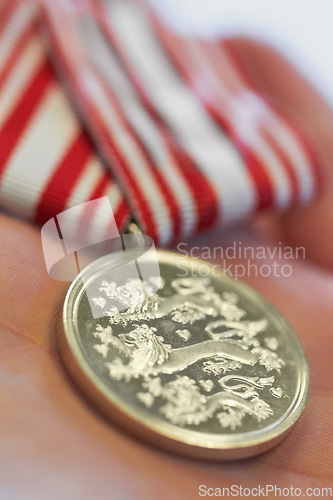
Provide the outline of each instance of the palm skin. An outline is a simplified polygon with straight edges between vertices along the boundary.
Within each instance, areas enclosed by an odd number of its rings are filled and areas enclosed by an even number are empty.
[[[308,358],[311,374],[310,398],[303,415],[287,438],[279,445],[262,455],[242,461],[225,463],[207,462],[180,458],[145,445],[124,433],[104,419],[84,398],[69,378],[58,355],[56,340],[57,323],[68,284],[57,282],[49,278],[45,268],[38,229],[4,215],[0,217],[1,244],[0,249],[0,281],[1,289],[0,312],[0,498],[11,499],[77,499],[103,498],[121,499],[176,499],[198,498],[199,484],[211,487],[226,487],[234,484],[246,487],[269,484],[285,487],[332,487],[333,467],[333,432],[332,370],[333,278],[333,195],[331,167],[333,160],[333,146],[329,135],[333,127],[333,116],[323,101],[299,75],[274,51],[254,42],[239,40],[231,42],[235,49],[251,63],[255,76],[266,91],[294,109],[317,133],[328,160],[328,175],[324,193],[314,205],[280,217],[269,215],[261,216],[252,225],[222,234],[216,233],[199,238],[193,245],[227,246],[238,240],[244,245],[264,246],[281,244],[304,246],[308,259],[294,262],[291,278],[256,278],[252,276],[245,279],[278,308],[296,330]]]

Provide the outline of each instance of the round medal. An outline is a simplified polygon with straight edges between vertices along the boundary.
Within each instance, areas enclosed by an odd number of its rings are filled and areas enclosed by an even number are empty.
[[[120,252],[101,258],[85,268],[72,284],[65,300],[62,332],[59,338],[62,356],[69,371],[88,397],[112,419],[131,433],[163,448],[186,455],[210,459],[230,459],[251,456],[272,447],[284,437],[303,411],[309,391],[309,371],[303,351],[294,333],[278,312],[251,288],[217,272],[216,268],[202,261],[163,251],[153,252],[159,257],[156,263],[150,253],[134,251]]]

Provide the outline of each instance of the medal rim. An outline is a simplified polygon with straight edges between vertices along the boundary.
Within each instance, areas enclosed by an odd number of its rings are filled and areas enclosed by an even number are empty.
[[[107,264],[112,259],[115,264],[122,251],[104,256],[93,262],[81,271],[69,287],[63,306],[62,325],[58,339],[59,350],[64,363],[71,376],[87,397],[94,402],[107,417],[135,436],[171,451],[189,456],[208,459],[218,459],[243,458],[260,453],[274,446],[286,436],[301,415],[308,399],[310,383],[309,367],[302,347],[296,334],[280,312],[251,286],[240,280],[236,281],[215,268],[212,275],[213,264],[193,257],[186,257],[186,265],[198,266],[206,265],[213,277],[230,283],[255,305],[256,301],[267,313],[267,317],[278,322],[280,328],[286,329],[288,338],[295,350],[298,368],[298,382],[293,399],[285,413],[278,419],[266,427],[253,431],[219,435],[188,429],[166,422],[154,415],[149,415],[149,410],[135,407],[116,394],[96,373],[86,359],[80,347],[75,330],[75,309],[79,303],[80,296],[91,278],[95,279],[97,274],[103,273]],[[158,249],[159,262],[172,265],[184,257],[175,252]],[[90,277],[83,285],[82,277],[90,273]],[[129,252],[138,253],[134,249]]]

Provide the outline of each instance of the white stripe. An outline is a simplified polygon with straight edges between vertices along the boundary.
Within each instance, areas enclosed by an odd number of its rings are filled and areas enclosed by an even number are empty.
[[[231,118],[233,125],[237,132],[248,148],[254,152],[264,167],[272,181],[273,189],[275,193],[275,204],[277,208],[283,209],[289,206],[291,199],[291,183],[284,166],[274,151],[262,136],[260,130],[261,123],[246,103],[243,103],[241,99],[237,98],[230,102],[233,114]],[[219,105],[216,106],[221,109]]]
[[[122,194],[120,190],[116,184],[113,184],[110,180],[110,185],[107,189],[105,193],[105,194],[109,199],[110,203],[113,208],[115,215],[120,205],[120,204],[123,200],[123,198]]]
[[[85,65],[85,59],[80,52],[80,47],[74,31],[72,44],[78,51],[76,57],[71,61],[74,73],[78,76],[79,84],[85,94],[105,125],[108,129],[110,134],[120,150],[127,164],[131,166],[131,173],[135,177],[135,181],[139,188],[143,193],[149,193],[149,195],[145,194],[146,201],[151,202],[151,212],[156,224],[161,244],[166,245],[172,235],[169,215],[165,206],[161,203],[159,190],[142,154],[138,148],[134,140],[122,123],[108,96],[99,79],[91,69],[89,65]],[[52,13],[53,25],[58,41],[63,44],[62,51],[66,54],[68,41],[63,38],[63,30],[62,17],[52,3],[48,1],[48,6]],[[115,161],[118,161],[112,151],[107,144],[102,144],[103,148],[108,148],[107,154]],[[64,22],[68,22],[70,18],[65,16]],[[62,8],[67,7],[62,1]],[[88,117],[91,122],[94,117]]]
[[[57,215],[57,218],[65,247],[66,249],[66,253],[70,254],[76,251],[86,247],[90,243],[85,234],[79,236],[79,230],[87,207],[87,203],[91,203],[90,202],[80,204],[69,209],[64,211]]]
[[[314,186],[313,173],[309,159],[293,129],[288,124],[288,122],[283,120],[272,110],[266,104],[259,96],[250,91],[244,95],[244,105],[252,108],[260,121],[266,123],[272,134],[288,158],[291,162],[297,178],[300,191],[300,201],[308,202],[313,198],[314,192]]]
[[[146,199],[150,202],[152,215],[157,223],[160,237],[161,244],[165,244],[170,240],[171,234],[171,229],[170,220],[165,205],[161,203],[159,187],[155,184],[155,181],[151,174],[150,169],[133,139],[128,133],[126,129],[121,122],[109,100],[105,94],[98,81],[94,79],[93,75],[89,73],[83,80],[85,85],[85,91],[90,95],[90,99],[98,103],[98,110],[103,120],[117,144],[130,167],[131,173],[135,177],[135,181],[139,188],[145,195]]]
[[[34,36],[28,44],[12,71],[6,80],[0,92],[0,127],[3,125],[14,109],[18,101],[31,81],[38,68],[40,67],[46,56],[44,47],[39,37]]]
[[[0,73],[11,56],[11,52],[15,49],[17,43],[22,33],[29,24],[32,24],[36,16],[37,8],[36,4],[25,5],[21,3],[14,11],[13,15],[8,23],[0,33]]]
[[[24,212],[25,217],[29,218],[33,217],[36,204],[49,179],[58,166],[68,148],[72,143],[78,132],[78,123],[70,110],[66,97],[61,89],[52,85],[47,91],[24,132],[7,165],[0,189],[0,197],[6,205],[12,204]]]
[[[131,64],[143,82],[156,107],[184,147],[195,160],[213,184],[220,202],[220,210],[223,214],[224,222],[244,217],[254,210],[256,202],[256,195],[253,183],[241,158],[233,144],[217,127],[191,92],[178,77],[163,52],[158,45],[142,12],[135,4],[128,2],[105,3],[110,24],[111,22]]]
[[[83,39],[86,51],[101,73],[111,86],[123,108],[124,112],[132,125],[152,155],[156,166],[161,172],[163,177],[167,183],[179,206],[184,227],[181,229],[184,236],[192,234],[197,221],[198,216],[196,212],[193,198],[188,186],[179,172],[172,156],[165,145],[165,143],[157,127],[138,99],[135,90],[117,62],[111,52],[105,40],[95,22],[87,19],[83,25],[84,31]],[[163,193],[160,197],[160,203],[163,203]]]
[[[110,221],[114,219],[114,214],[107,196],[103,196],[98,199],[87,201],[62,212],[57,217],[65,246],[68,254],[106,240],[106,238],[115,238],[119,237],[119,232],[115,222],[107,236],[106,228],[110,226]],[[89,213],[91,210],[91,216]]]
[[[291,199],[291,183],[284,166],[274,150],[262,135],[261,131],[263,124],[254,111],[243,100],[243,94],[235,95],[223,86],[205,53],[199,43],[193,40],[186,40],[185,42],[192,54],[197,60],[206,78],[210,77],[210,81],[213,85],[215,99],[214,104],[219,113],[229,121],[236,130],[239,136],[246,146],[255,153],[256,156],[264,166],[266,171],[272,180],[273,187],[275,194],[275,204],[278,208],[283,209],[289,206]],[[218,64],[218,58],[214,63]],[[245,94],[247,96],[247,88]]]
[[[102,166],[98,158],[93,156],[87,162],[68,199],[66,205],[66,209],[71,207],[87,201],[90,197],[92,193],[101,180],[104,174]]]
[[[111,183],[111,186],[106,189],[105,194],[108,198],[113,211],[114,219],[115,220],[116,220],[116,216],[121,204],[124,200],[123,194],[115,183]],[[109,226],[111,222],[111,220],[109,217],[107,227],[106,238],[107,240],[110,236],[110,231]],[[119,230],[119,226],[117,226],[118,228]]]
[[[95,242],[104,241],[107,239],[119,238],[119,232],[115,220],[115,212],[113,209],[114,205],[111,204],[108,196],[104,196],[99,199],[95,201],[97,206],[92,218],[89,229],[88,241],[94,244]]]
[[[70,196],[65,208],[69,208],[78,205],[87,201],[90,199],[92,193],[100,182],[105,174],[103,166],[97,157],[92,157],[85,166]],[[117,185],[113,183],[110,178],[109,186],[106,189],[105,194],[108,198],[114,214],[116,215],[119,205],[123,199],[122,195]],[[105,219],[102,225],[100,220],[97,223],[103,227],[109,224],[109,219]]]
[[[106,187],[105,196],[92,202],[98,205],[92,217],[88,219],[90,225],[86,229],[87,233],[83,240],[83,245],[79,244],[80,247],[93,244],[99,241],[107,241],[113,238],[119,237],[119,232],[115,222],[115,217],[119,208],[119,206],[123,199],[122,195],[116,184],[112,184],[110,179],[110,185]],[[100,164],[94,157],[82,178],[83,183],[81,182],[76,194],[79,195],[76,200],[78,205],[85,207],[84,203],[91,195],[92,190],[105,174]],[[90,250],[88,256],[95,259],[110,252],[110,247],[103,248],[99,247]],[[74,223],[69,229],[74,231],[77,235],[77,227],[82,224],[83,217],[86,215],[82,210],[77,218],[74,217]],[[84,262],[87,257],[86,252],[77,252],[81,270],[88,262]],[[94,167],[98,167],[96,172]],[[107,199],[108,203],[104,203]],[[93,253],[97,250],[97,254]]]

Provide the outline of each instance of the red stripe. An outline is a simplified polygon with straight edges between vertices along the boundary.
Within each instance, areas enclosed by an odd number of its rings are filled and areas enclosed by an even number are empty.
[[[180,216],[178,203],[163,176],[156,165],[148,149],[141,139],[141,138],[132,127],[124,113],[121,106],[113,92],[109,86],[106,86],[106,82],[103,80],[102,84],[108,96],[110,103],[116,111],[119,118],[127,132],[134,140],[145,161],[153,176],[161,194],[164,197],[171,221],[173,225],[173,232],[176,239],[180,233]],[[135,192],[136,197],[139,190],[140,190],[134,178]],[[117,145],[112,141],[113,146],[117,151],[118,149]],[[135,167],[129,166],[127,167],[128,172]],[[112,135],[108,132],[108,136]],[[120,151],[118,154],[121,155]]]
[[[95,135],[96,141],[99,145],[109,161],[116,170],[121,183],[125,186],[129,201],[133,205],[134,210],[137,214],[143,229],[149,233],[153,239],[158,240],[157,236],[156,227],[146,200],[141,192],[138,188],[129,168],[116,147],[104,124],[103,120],[93,102],[87,98],[80,85],[80,76],[73,72],[72,67],[67,59],[66,54],[57,35],[56,28],[54,28],[52,16],[46,10],[46,20],[49,26],[49,32],[52,36],[53,40],[53,46],[57,54],[58,58],[61,62],[69,79],[81,109],[85,112],[88,123]],[[66,17],[63,24],[66,26]]]
[[[110,103],[115,110],[123,126],[134,141],[153,177],[159,189],[160,194],[165,200],[167,209],[169,213],[170,221],[173,226],[173,233],[176,240],[180,233],[180,217],[179,206],[170,188],[163,175],[155,164],[152,156],[148,148],[134,128],[125,114],[119,101],[112,88],[104,78],[97,74],[97,76],[107,95]],[[135,188],[136,192],[139,191],[139,186],[136,184]],[[112,141],[114,147],[118,150],[117,145]],[[129,170],[135,167],[129,166]],[[107,135],[111,135],[109,131]],[[119,150],[119,155],[122,154]]]
[[[21,33],[20,36],[12,50],[12,52],[8,54],[7,60],[1,72],[0,77],[0,90],[6,80],[17,63],[18,60],[21,56],[23,51],[27,45],[34,35],[38,34],[37,26],[37,22],[30,22],[24,29]]]
[[[119,233],[121,234],[123,230],[128,222],[130,216],[130,212],[128,204],[125,198],[123,196],[118,206],[114,209],[114,216]],[[108,236],[110,233],[110,228],[108,228],[107,233]],[[110,226],[112,225],[113,227],[113,220],[110,221]]]
[[[8,0],[0,0],[0,19],[1,19],[3,14],[4,14],[6,9],[11,2]]]
[[[9,23],[12,16],[15,13],[17,5],[19,0],[8,0],[3,7],[0,12],[0,34],[4,30],[5,26]]]
[[[259,91],[259,81],[258,76],[253,67],[248,57],[244,57],[243,53],[240,51],[238,46],[235,46],[234,39],[229,39],[218,42],[222,47],[222,50],[226,52],[237,68],[240,77],[245,85],[254,91]]]
[[[282,111],[280,107],[275,103],[273,99],[267,99],[267,100],[281,120],[287,123],[287,126],[291,128],[302,147],[309,160],[315,186],[315,191],[318,196],[322,191],[324,187],[325,175],[326,170],[324,156],[318,144],[310,130],[305,128],[305,124],[299,121],[296,116],[292,116],[285,111]]]
[[[156,32],[162,41],[162,45],[166,47],[171,58],[176,68],[181,76],[188,84],[194,93],[204,105],[207,111],[218,125],[227,133],[242,156],[255,185],[257,191],[258,209],[267,208],[273,206],[274,196],[274,192],[271,180],[264,166],[254,153],[242,139],[226,117],[221,114],[201,90],[182,63],[183,57],[179,56],[182,44],[180,38],[177,43],[177,51],[169,34],[156,18],[154,18],[154,24],[156,28]]]
[[[116,207],[113,207],[113,217],[110,217],[109,223],[107,224],[105,234],[105,240],[107,253],[113,252],[113,243],[110,247],[111,240],[110,236],[115,234],[114,228],[115,222],[119,233],[121,235],[123,231],[126,227],[128,223],[130,214],[127,202],[123,197]]]
[[[35,110],[40,102],[53,79],[52,69],[48,61],[45,61],[40,67],[27,88],[19,100],[14,110],[5,123],[0,133],[0,174],[2,174],[8,164],[9,159],[22,134],[25,130]]]
[[[273,205],[274,197],[274,192],[271,180],[265,169],[258,158],[242,139],[238,134],[237,130],[231,126],[227,120],[225,120],[211,104],[207,102],[206,105],[207,110],[214,119],[227,134],[233,142],[242,157],[250,175],[251,175],[257,194],[257,209],[262,209],[269,208]]]
[[[101,145],[101,149],[105,151],[107,156],[114,166],[117,166],[119,178],[122,183],[125,187],[129,203],[133,204],[134,208],[134,213],[138,215],[143,231],[150,235],[155,241],[158,241],[158,237],[155,224],[152,218],[152,215],[145,198],[142,194],[141,190],[137,188],[136,180],[132,176],[131,171],[128,167],[126,162],[120,154],[119,154],[111,136],[105,128],[103,122],[98,115],[98,113],[95,109],[94,126],[99,129],[97,139]]]
[[[165,199],[171,222],[173,226],[173,231],[174,239],[171,243],[176,241],[180,235],[181,223],[181,219],[179,205],[170,189],[168,184],[162,174],[151,161],[149,166],[153,174],[161,192]]]
[[[65,210],[67,201],[83,170],[92,154],[93,149],[85,131],[81,130],[77,135],[69,148],[65,153],[63,158],[59,165],[55,165],[53,174],[49,181],[46,185],[39,201],[34,220],[41,225],[51,218]]]
[[[261,125],[261,132],[264,139],[269,145],[273,150],[278,157],[287,174],[288,178],[290,182],[291,192],[291,198],[289,206],[290,208],[294,206],[299,202],[300,194],[300,188],[298,179],[293,164],[282,147],[278,142],[267,124],[267,127]]]
[[[150,167],[166,199],[170,217],[173,223],[174,241],[170,242],[171,244],[175,242],[180,235],[181,227],[181,218],[179,206],[163,175],[154,164],[153,160],[150,158]],[[141,84],[134,75],[133,71],[127,71],[129,78],[136,89],[142,101],[160,133],[172,157],[174,154],[175,144],[170,135],[167,131],[166,126],[162,124],[160,119],[152,106]],[[94,5],[96,12],[96,16],[110,43],[113,50],[115,50],[116,41],[113,37],[112,33],[105,22],[101,8],[99,4]],[[137,136],[137,139],[143,147],[141,141]],[[128,67],[122,69],[128,69]],[[136,135],[134,131],[132,133]]]
[[[73,83],[76,89],[80,92],[82,101],[89,112],[89,124],[93,122],[93,126],[96,131],[95,136],[101,147],[105,151],[106,156],[117,171],[119,178],[122,182],[127,192],[133,193],[129,198],[129,202],[135,202],[138,211],[142,217],[142,221],[145,225],[145,230],[151,235],[153,239],[158,240],[158,236],[155,224],[148,204],[146,199],[132,174],[132,166],[129,166],[116,142],[106,126],[103,118],[100,114],[98,108],[94,107],[94,103],[88,99],[85,94],[80,88],[80,80],[73,77]],[[108,97],[112,106],[114,107],[123,126],[128,130],[122,113],[117,104],[114,100],[112,95],[108,91]],[[103,82],[99,83],[104,87]]]
[[[279,159],[287,174],[291,187],[291,206],[295,205],[299,200],[300,195],[299,182],[292,162],[281,144],[277,140],[274,135],[274,131],[272,131],[269,124],[263,123],[259,123],[259,130],[264,139]],[[234,48],[232,43],[230,40],[217,43],[225,53],[226,52],[233,64],[240,80],[245,89],[248,88],[260,98],[273,113],[275,113],[267,99],[258,92],[258,85],[255,85],[255,80],[250,76],[254,73],[250,71],[250,64],[248,60],[241,56],[238,50]]]
[[[273,124],[269,122],[269,120],[262,119],[257,121],[257,131],[268,146],[278,159],[282,168],[284,169],[290,184],[290,206],[294,205],[299,199],[299,184],[295,169],[295,166],[293,162],[289,157],[283,144],[279,143],[278,139],[275,137]],[[234,91],[235,98],[238,99],[238,95],[249,91],[266,106],[270,113],[274,116],[274,112],[268,103],[263,100],[258,92],[252,90],[247,84],[238,68],[236,62],[228,52],[224,50],[220,42],[208,42],[208,49],[211,53],[213,49],[216,48],[215,54],[216,62],[221,61],[221,62],[225,60],[220,58],[226,58],[226,62],[231,65],[235,83],[238,89]]]
[[[106,194],[103,194],[109,186],[110,182],[110,178],[109,173],[105,172],[96,187],[94,188],[89,197],[89,201],[91,201],[100,198]]]
[[[259,96],[275,113],[287,127],[292,129],[309,160],[317,190],[318,191],[322,188],[324,177],[324,160],[310,132],[305,130],[300,123],[296,122],[296,118],[291,117],[287,110],[282,110],[280,105],[271,98],[266,93]],[[250,58],[246,58],[243,53],[232,39],[221,42],[224,49],[237,67],[240,76],[248,87],[251,87],[255,92],[260,92],[260,80],[255,77],[255,73],[253,65],[251,65]],[[298,180],[297,182],[298,190],[299,193]]]
[[[215,192],[208,180],[202,174],[195,164],[190,156],[183,150],[169,131],[167,126],[163,119],[152,103],[141,82],[139,77],[136,75],[128,61],[126,54],[114,33],[111,26],[107,23],[103,9],[99,2],[95,4],[96,11],[96,15],[100,22],[103,30],[113,49],[116,50],[125,71],[138,93],[141,100],[154,121],[163,139],[171,154],[175,159],[175,163],[178,168],[179,173],[185,181],[193,197],[196,207],[197,223],[196,230],[201,230],[213,226],[216,221],[218,213],[217,201]]]
[[[163,175],[155,165],[154,162],[145,146],[137,135],[132,129],[132,133],[140,144],[142,150],[144,150],[149,162],[149,166],[166,200],[169,213],[173,226],[174,240],[170,244],[175,243],[180,235],[181,229],[181,218],[179,206]],[[161,124],[161,121],[151,104],[146,94],[144,89],[136,78],[133,78],[133,71],[128,71],[128,77],[131,80],[147,110],[163,138],[167,148],[169,151],[171,156],[174,156],[174,143],[164,124]],[[108,28],[107,24],[104,19],[102,8],[100,4],[97,3],[92,6],[94,7],[96,20],[100,21],[101,27],[110,43],[113,50],[115,51],[115,47],[117,40],[113,38],[113,34]],[[127,68],[122,68],[126,71]],[[124,118],[123,113],[121,118]]]

